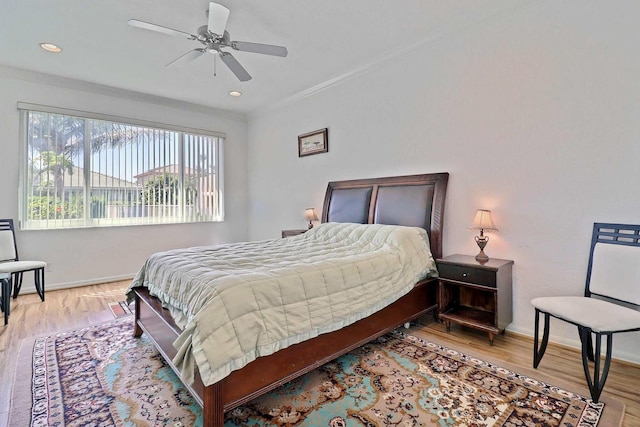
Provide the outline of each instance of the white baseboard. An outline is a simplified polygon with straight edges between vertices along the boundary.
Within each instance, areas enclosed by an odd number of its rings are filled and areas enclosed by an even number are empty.
[[[77,287],[100,284],[117,281],[130,280],[136,275],[134,274],[127,274],[119,276],[114,276],[99,278],[84,280],[73,282],[49,284],[45,282],[45,292],[49,291],[73,288]],[[25,275],[23,278],[23,283],[20,294],[36,293],[35,285],[32,280],[29,280],[30,275]]]

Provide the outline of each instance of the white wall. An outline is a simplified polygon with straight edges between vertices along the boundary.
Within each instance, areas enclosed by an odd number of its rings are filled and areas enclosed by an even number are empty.
[[[640,13],[640,1],[541,1],[517,11],[441,37],[316,94],[254,115],[249,122],[249,235],[253,240],[278,236],[281,228],[304,228],[303,209],[311,205],[321,210],[326,182],[336,180],[448,171],[450,175],[446,206],[444,244],[445,254],[478,252],[469,227],[476,208],[492,209],[499,232],[492,235],[486,251],[489,256],[514,260],[514,319],[509,329],[532,335],[534,313],[529,300],[540,295],[580,294],[583,290],[591,228],[594,221],[640,223],[640,119],[640,52],[636,18]],[[297,135],[328,126],[330,152],[302,158],[297,157]],[[616,337],[616,356],[640,362],[640,343],[637,332]],[[575,328],[553,321],[554,340],[576,344],[577,334]]]
[[[0,126],[2,137],[0,143],[0,218],[18,218],[18,200],[19,116],[16,103],[20,101],[93,112],[215,131],[225,132],[227,136],[224,147],[225,189],[226,218],[225,222],[176,225],[155,225],[107,228],[36,231],[17,231],[17,239],[21,259],[40,259],[49,262],[49,270],[46,274],[47,289],[52,289],[116,279],[133,277],[149,254],[165,249],[246,240],[247,204],[246,147],[246,122],[244,117],[166,100],[143,96],[7,68],[0,68]],[[33,291],[33,280],[30,274],[24,279],[23,292]]]

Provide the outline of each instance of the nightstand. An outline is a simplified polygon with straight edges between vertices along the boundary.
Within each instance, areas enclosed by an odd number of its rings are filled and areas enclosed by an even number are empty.
[[[305,233],[309,229],[293,229],[291,230],[282,230],[282,238],[290,237],[298,235]]]
[[[452,255],[436,260],[439,276],[438,298],[439,310],[438,316],[445,324],[449,332],[451,323],[453,322],[487,332],[489,336],[490,344],[493,345],[494,336],[503,332],[506,327],[512,320],[512,266],[514,262],[510,260],[491,258],[485,263],[478,262],[474,256],[458,255]]]

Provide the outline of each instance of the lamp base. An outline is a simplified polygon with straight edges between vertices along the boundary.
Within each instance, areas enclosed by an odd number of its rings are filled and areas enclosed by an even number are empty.
[[[476,255],[475,259],[480,263],[486,263],[489,259],[489,258],[484,252],[484,248],[487,244],[489,239],[488,236],[484,236],[481,229],[481,235],[479,236],[475,236],[475,240],[477,244],[480,249],[480,252]]]
[[[476,255],[475,259],[480,263],[486,263],[489,259],[489,258],[484,252],[482,248],[479,253]]]

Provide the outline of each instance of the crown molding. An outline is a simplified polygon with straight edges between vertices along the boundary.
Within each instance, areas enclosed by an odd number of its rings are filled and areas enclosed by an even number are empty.
[[[443,27],[436,29],[425,38],[395,50],[389,54],[380,56],[374,60],[353,69],[345,73],[336,76],[319,84],[299,92],[267,106],[256,109],[248,113],[249,120],[254,119],[273,111],[284,108],[341,84],[349,80],[370,72],[387,62],[413,52],[427,45],[447,37],[483,26],[492,21],[510,16],[522,10],[543,3],[537,0],[524,0],[515,6],[503,7],[488,12],[484,10],[457,20]]]

